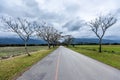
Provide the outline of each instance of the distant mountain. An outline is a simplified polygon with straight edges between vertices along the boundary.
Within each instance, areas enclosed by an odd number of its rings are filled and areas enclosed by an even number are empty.
[[[95,38],[74,38],[73,42],[74,44],[87,43],[98,43],[99,40]],[[102,43],[120,43],[120,40],[114,40],[104,39],[103,38]]]
[[[0,37],[0,44],[24,44],[24,42],[19,38],[18,38],[10,37],[12,38],[8,37]],[[94,38],[75,38],[73,41],[73,43],[77,44],[86,43],[98,43],[98,39]],[[47,43],[43,40],[37,39],[30,39],[28,42],[28,44],[45,44]],[[103,39],[103,43],[120,43],[120,41],[119,40],[115,40]]]
[[[0,37],[0,44],[24,44],[24,42],[19,38],[13,38],[15,37],[8,38],[4,37]],[[30,39],[28,42],[28,44],[45,44],[47,43],[43,40],[35,39]]]

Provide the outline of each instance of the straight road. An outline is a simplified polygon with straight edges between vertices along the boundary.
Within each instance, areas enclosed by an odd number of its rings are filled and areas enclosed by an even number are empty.
[[[36,64],[32,66],[29,70],[23,73],[17,80],[120,80],[120,70],[118,70],[114,68],[102,63],[90,58],[78,53],[71,50],[62,46],[61,46],[53,52],[48,56],[44,58],[44,59],[40,61]]]

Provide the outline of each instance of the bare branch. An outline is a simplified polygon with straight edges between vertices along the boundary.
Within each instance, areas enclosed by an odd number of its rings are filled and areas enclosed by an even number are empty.
[[[31,27],[33,27],[31,22],[30,22],[26,19],[19,18],[15,19],[8,17],[10,18],[2,18],[3,21],[5,25],[7,25],[11,30],[17,34],[18,34],[19,37],[23,40],[25,44],[25,48],[26,50],[28,55],[30,55],[27,50],[27,43],[30,37],[33,33],[33,28]]]
[[[110,15],[106,15],[108,16],[100,16],[94,20],[89,22],[89,27],[90,25],[91,29],[96,35],[99,39],[99,40],[100,48],[102,43],[102,39],[105,34],[106,30],[117,22],[117,20],[114,16]],[[100,49],[99,52],[101,52],[101,48]]]
[[[44,40],[48,43],[48,47],[50,48],[50,44],[54,44],[53,45],[60,39],[61,35],[58,30],[57,30],[53,27],[50,26],[45,23],[41,24],[36,24],[36,28],[35,29],[37,36]]]

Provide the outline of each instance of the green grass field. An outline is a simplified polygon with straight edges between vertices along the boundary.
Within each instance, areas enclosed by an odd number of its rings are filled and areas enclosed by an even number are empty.
[[[106,52],[111,53],[120,54],[120,45],[103,45],[102,50],[102,52]],[[79,48],[93,51],[98,51],[98,47],[100,46],[97,45],[83,45],[79,46]]]
[[[109,65],[114,67],[118,69],[120,69],[120,45],[103,45],[102,48],[103,52],[101,53],[98,52],[98,45],[78,45],[80,46],[70,47],[69,48],[75,51],[90,57],[97,60]]]
[[[23,55],[16,57],[11,58],[4,60],[0,60],[0,80],[11,80],[16,76],[27,69],[27,68],[31,66],[46,56],[51,53],[54,49],[49,49],[46,47],[40,46],[42,47],[38,47],[32,46],[34,47],[29,47],[31,51],[34,51],[31,56]],[[21,51],[22,54],[22,52],[21,50],[23,50],[24,53],[24,51],[22,48],[18,48],[18,47],[14,49],[15,48],[11,47],[7,50],[10,51],[8,50],[13,49],[11,51],[12,53],[12,51],[16,53],[20,51]],[[38,52],[35,52],[36,51]]]
[[[7,56],[16,55],[25,54],[25,51],[24,46],[22,47],[0,47],[0,57]],[[33,52],[44,49],[47,49],[47,46],[28,46],[28,50],[29,52]]]

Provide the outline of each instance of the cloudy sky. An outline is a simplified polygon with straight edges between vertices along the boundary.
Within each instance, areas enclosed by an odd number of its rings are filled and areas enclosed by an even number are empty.
[[[28,17],[34,19],[40,20],[41,21],[45,21],[49,23],[54,25],[54,27],[60,31],[64,32],[64,34],[70,34],[74,36],[74,37],[87,38],[95,38],[95,36],[93,32],[92,33],[89,26],[85,26],[84,23],[85,21],[89,21],[93,19],[97,16],[101,14],[104,14],[111,13],[115,14],[118,19],[118,22],[107,31],[104,38],[115,39],[120,39],[120,19],[119,21],[120,13],[120,0],[0,0],[0,16],[4,16],[5,15],[15,17]],[[0,36],[15,36],[15,34],[10,32],[4,32],[0,31]]]

